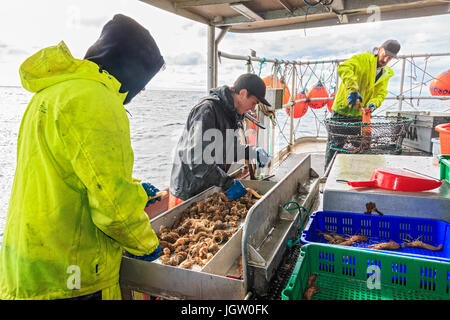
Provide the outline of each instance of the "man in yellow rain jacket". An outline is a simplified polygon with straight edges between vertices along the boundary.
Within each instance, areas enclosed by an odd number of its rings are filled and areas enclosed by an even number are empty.
[[[387,87],[389,79],[394,75],[393,70],[386,65],[394,57],[396,57],[400,49],[400,44],[395,40],[387,40],[379,47],[374,49],[373,53],[366,52],[366,53],[355,55],[338,66],[337,71],[341,81],[332,109],[332,114],[331,119],[341,122],[358,122],[362,121],[362,113],[366,107],[372,112],[376,109],[381,106],[387,94]],[[360,128],[353,128],[350,127],[343,132],[339,132],[343,138],[341,139],[328,139],[325,161],[325,169],[326,169],[336,150],[343,147],[345,135],[352,135],[359,134]],[[355,106],[358,99],[360,100],[361,108]]]
[[[23,117],[18,138],[17,164],[0,255],[0,299],[42,299],[87,298],[120,299],[119,272],[123,248],[138,258],[151,261],[160,255],[159,242],[144,210],[149,198],[146,190],[132,175],[134,157],[130,140],[129,122],[123,105],[139,93],[163,65],[164,61],[156,44],[148,31],[131,18],[121,15],[117,15],[105,25],[97,42],[88,49],[84,60],[74,59],[64,43],[41,50],[26,60],[20,67],[21,80],[25,89],[35,93]]]

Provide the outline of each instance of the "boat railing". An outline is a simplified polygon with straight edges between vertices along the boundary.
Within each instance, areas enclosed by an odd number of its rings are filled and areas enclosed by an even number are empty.
[[[308,115],[295,119],[294,112],[290,112],[290,116],[286,114],[286,109],[301,102],[320,101],[329,101],[335,99],[330,95],[337,92],[340,79],[337,72],[338,66],[350,57],[318,60],[288,60],[257,57],[254,52],[250,56],[235,55],[219,51],[217,53],[220,60],[225,59],[240,61],[245,63],[246,72],[255,73],[262,77],[266,74],[273,78],[273,87],[277,87],[279,81],[286,85],[290,92],[290,98],[288,102],[283,104],[281,109],[275,110],[277,120],[273,124],[273,132],[277,129],[279,145],[285,144],[277,150],[279,155],[288,153],[301,137],[310,136],[321,137],[326,136],[324,121],[330,113],[326,106],[320,109],[309,108],[312,112]],[[424,106],[420,105],[420,101],[440,101],[441,105],[437,106],[438,110],[445,112],[450,110],[449,101],[445,102],[450,96],[434,96],[430,94],[428,88],[429,84],[444,68],[450,64],[450,52],[448,53],[434,53],[399,55],[397,59],[393,59],[389,65],[394,71],[394,77],[389,81],[388,93],[383,104],[373,113],[376,115],[386,111],[396,110],[400,111],[409,109],[416,110],[423,110]],[[324,85],[329,94],[329,98],[309,98],[295,99],[296,94],[303,91],[306,93],[307,89],[319,81]],[[299,126],[303,118],[309,125]],[[315,128],[311,130],[311,123],[314,123]],[[310,128],[305,132],[305,127]]]

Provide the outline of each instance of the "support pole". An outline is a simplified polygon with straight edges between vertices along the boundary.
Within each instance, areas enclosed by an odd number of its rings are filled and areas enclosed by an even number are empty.
[[[404,81],[405,69],[406,59],[404,56],[402,59],[402,67],[401,78],[400,87],[399,98],[398,111],[400,111],[402,110],[403,94]]]
[[[335,69],[336,73],[336,83],[335,90],[336,94],[339,87],[339,79],[340,79],[337,68],[338,68],[339,64],[337,61],[336,63]]]
[[[295,62],[292,67],[292,81],[291,98],[291,102],[293,103],[290,110],[290,130],[289,145],[289,149],[292,149],[294,144],[294,107],[295,93],[296,83],[295,85],[296,71]],[[293,150],[288,150],[291,151]]]
[[[208,28],[207,61],[207,92],[214,87],[215,74],[215,68],[214,64],[215,60],[215,49],[214,51],[215,43],[215,27],[209,24]]]
[[[221,30],[216,40],[215,39],[214,52],[214,78],[213,87],[217,87],[218,85],[218,46],[220,42],[226,34],[230,28],[229,26],[222,29]]]
[[[252,73],[252,65],[251,58],[249,57],[246,64],[247,68],[247,73]]]

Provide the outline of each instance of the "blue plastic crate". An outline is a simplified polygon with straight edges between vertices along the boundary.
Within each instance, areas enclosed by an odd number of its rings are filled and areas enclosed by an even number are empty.
[[[351,247],[360,249],[371,250],[393,254],[450,262],[450,224],[444,221],[433,219],[380,215],[325,211],[319,211],[311,214],[310,218],[301,236],[301,241],[303,244],[314,243],[328,243],[323,237],[318,235],[318,232],[334,232],[342,236],[360,234],[367,236],[369,240],[365,242],[355,244]],[[404,247],[394,250],[376,250],[368,247],[369,245],[393,240],[399,244],[417,239],[434,246],[442,244],[443,248],[439,251],[432,251],[424,249]]]

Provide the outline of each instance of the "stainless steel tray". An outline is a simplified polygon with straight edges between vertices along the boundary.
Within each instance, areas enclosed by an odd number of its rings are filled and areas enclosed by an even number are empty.
[[[292,239],[300,221],[298,212],[287,213],[282,207],[285,202],[297,199],[301,205],[313,205],[305,186],[317,193],[318,187],[311,186],[311,179],[310,158],[306,157],[284,178],[278,182],[251,180],[241,180],[244,185],[253,189],[263,196],[250,209],[244,222],[239,229],[221,248],[207,264],[202,268],[194,270],[165,265],[158,262],[149,262],[123,257],[120,274],[120,282],[125,299],[131,290],[169,299],[244,299],[251,290],[261,294],[266,290],[269,282],[280,261],[288,240]],[[152,219],[151,223],[154,230],[158,231],[161,226],[172,226],[176,219],[180,217],[183,211],[188,208],[194,203],[205,199],[214,193],[223,190],[217,187],[212,187],[178,206]],[[243,279],[237,279],[237,270],[242,254]]]

